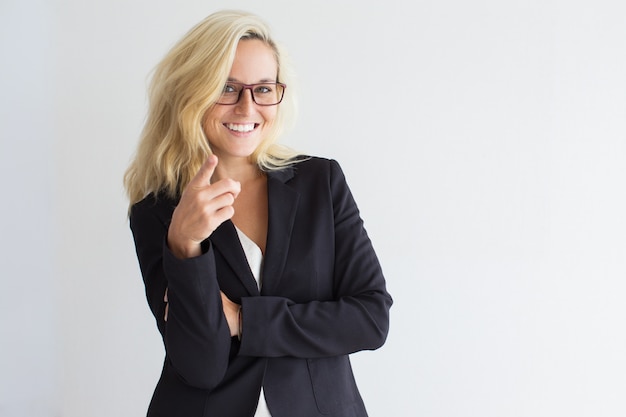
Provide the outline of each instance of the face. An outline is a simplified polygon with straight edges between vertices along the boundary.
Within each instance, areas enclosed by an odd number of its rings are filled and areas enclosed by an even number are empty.
[[[278,106],[259,106],[253,102],[250,90],[246,88],[243,92],[239,102],[233,105],[216,105],[205,113],[203,120],[203,129],[214,153],[222,160],[226,158],[248,158],[256,149],[262,141],[275,119]],[[273,49],[258,39],[251,39],[239,41],[234,60],[229,76],[229,81],[250,84],[266,82],[276,82],[278,68]]]

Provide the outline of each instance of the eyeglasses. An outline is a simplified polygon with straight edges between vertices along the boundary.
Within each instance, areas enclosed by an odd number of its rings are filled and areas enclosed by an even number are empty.
[[[279,104],[283,98],[286,85],[281,83],[268,83],[246,84],[234,82],[229,82],[225,84],[221,97],[218,99],[217,104],[226,105],[233,105],[239,102],[244,91],[244,90],[248,89],[251,91],[253,102],[258,105],[263,106],[270,106]]]

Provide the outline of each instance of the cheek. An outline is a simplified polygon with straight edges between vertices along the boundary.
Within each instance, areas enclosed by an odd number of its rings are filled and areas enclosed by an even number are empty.
[[[269,124],[273,123],[275,119],[277,114],[277,110],[276,107],[269,107],[265,109],[264,110],[262,114],[264,119],[267,124]]]
[[[202,120],[202,128],[205,133],[209,137],[211,132],[216,132],[220,128],[221,124],[221,116],[218,111],[213,110],[206,112]]]

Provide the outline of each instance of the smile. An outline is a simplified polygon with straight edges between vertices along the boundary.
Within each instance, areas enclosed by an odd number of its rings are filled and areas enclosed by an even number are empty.
[[[257,125],[258,124],[252,123],[244,124],[240,124],[226,123],[225,126],[230,130],[238,132],[249,132],[253,130],[254,130]]]

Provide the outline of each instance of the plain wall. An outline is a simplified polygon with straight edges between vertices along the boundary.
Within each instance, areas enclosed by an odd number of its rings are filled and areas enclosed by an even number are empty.
[[[147,306],[127,220],[122,175],[133,154],[146,112],[146,87],[150,70],[185,32],[209,13],[226,7],[253,11],[265,18],[291,54],[299,79],[300,115],[298,125],[283,141],[302,151],[337,159],[344,169],[382,263],[394,301],[389,342],[378,351],[357,353],[352,358],[359,386],[371,416],[483,417],[626,416],[626,303],[626,196],[626,29],[621,1],[459,1],[319,1],[301,4],[290,1],[113,0],[94,2],[71,0],[2,0],[0,7],[0,164],[4,187],[1,208],[0,275],[0,417],[127,417],[144,415],[163,362],[163,346]]]

